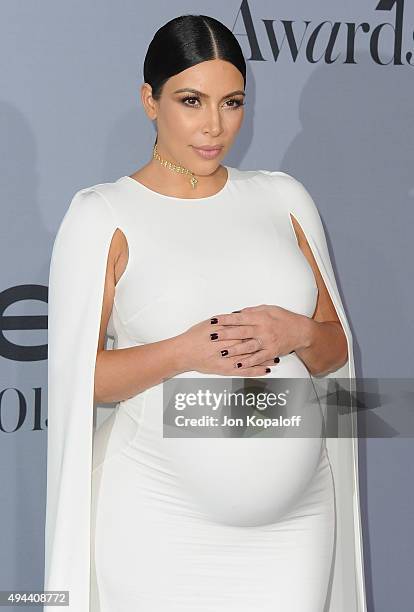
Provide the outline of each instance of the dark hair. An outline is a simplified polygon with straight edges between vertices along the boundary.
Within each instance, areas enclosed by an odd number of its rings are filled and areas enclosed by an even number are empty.
[[[158,100],[161,95],[164,83],[171,77],[188,68],[206,60],[219,59],[225,60],[233,64],[242,73],[246,86],[246,63],[240,45],[231,30],[221,22],[210,16],[187,14],[172,19],[161,27],[155,34],[149,46],[145,57],[143,70],[144,76],[144,81],[151,85],[153,98]]]

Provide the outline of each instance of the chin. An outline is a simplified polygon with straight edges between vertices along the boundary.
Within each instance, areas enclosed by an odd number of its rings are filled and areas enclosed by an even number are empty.
[[[206,172],[209,173],[213,171],[220,166],[223,156],[219,155],[218,157],[210,160],[205,159],[201,159],[192,160],[192,166],[194,170],[193,171],[199,170],[201,174]]]
[[[211,160],[209,163],[206,163],[199,167],[200,172],[195,166],[192,170],[196,175],[201,176],[209,176],[215,172],[219,167],[221,165],[220,162],[214,161],[214,164]]]

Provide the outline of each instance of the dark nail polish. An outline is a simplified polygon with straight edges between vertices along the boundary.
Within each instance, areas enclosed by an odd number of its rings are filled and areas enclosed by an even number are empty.
[[[215,324],[219,321],[218,320],[215,316],[214,318],[211,318],[210,322],[212,323],[210,324]]]
[[[222,350],[221,353],[222,356],[224,356],[228,354],[228,350]]]
[[[242,367],[242,363],[238,362],[237,364],[237,368],[238,368]]]
[[[236,311],[232,311],[232,313],[239,313],[242,311],[238,310],[234,310]]]
[[[266,369],[266,373],[270,373],[271,371],[271,370],[268,366]]]
[[[274,360],[275,363],[279,363],[280,362],[280,358],[279,357],[275,357]]]
[[[210,336],[211,340],[214,340],[218,338],[218,334],[216,333],[211,333]]]

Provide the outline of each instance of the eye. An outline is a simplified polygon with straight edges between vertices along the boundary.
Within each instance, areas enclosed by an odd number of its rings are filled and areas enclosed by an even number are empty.
[[[228,105],[228,108],[235,109],[239,108],[245,104],[243,100],[241,99],[235,98],[231,98],[226,101],[225,104]],[[200,100],[198,96],[190,96],[188,95],[181,99],[181,102],[185,105],[196,108],[198,106],[197,105],[193,103],[189,103],[187,102],[193,101],[200,102]]]
[[[243,100],[241,99],[235,98],[233,98],[226,101],[227,102],[233,102],[236,104],[231,105],[230,108],[235,109],[240,107],[244,105],[245,104]]]
[[[186,104],[187,101],[191,100],[195,100],[199,101],[199,98],[196,96],[185,96],[182,100],[183,103],[188,106],[196,106],[193,104]]]

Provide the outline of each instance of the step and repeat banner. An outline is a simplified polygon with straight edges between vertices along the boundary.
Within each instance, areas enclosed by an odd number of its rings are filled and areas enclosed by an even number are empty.
[[[139,101],[144,54],[155,31],[171,18],[188,13],[211,15],[226,24],[238,38],[247,63],[245,121],[225,164],[244,169],[282,170],[299,179],[314,198],[325,226],[333,264],[354,337],[357,376],[413,378],[413,262],[414,193],[413,164],[414,3],[401,0],[278,0],[139,2],[133,0],[59,3],[49,0],[33,3],[4,0],[1,5],[0,36],[1,87],[0,190],[1,211],[0,360],[0,590],[42,590],[43,582],[47,422],[48,270],[55,233],[75,191],[132,173],[151,159],[155,132]],[[369,611],[411,610],[414,597],[412,570],[414,544],[412,521],[414,497],[411,475],[414,452],[412,436],[360,439],[360,480]],[[414,396],[407,390],[407,403]]]

